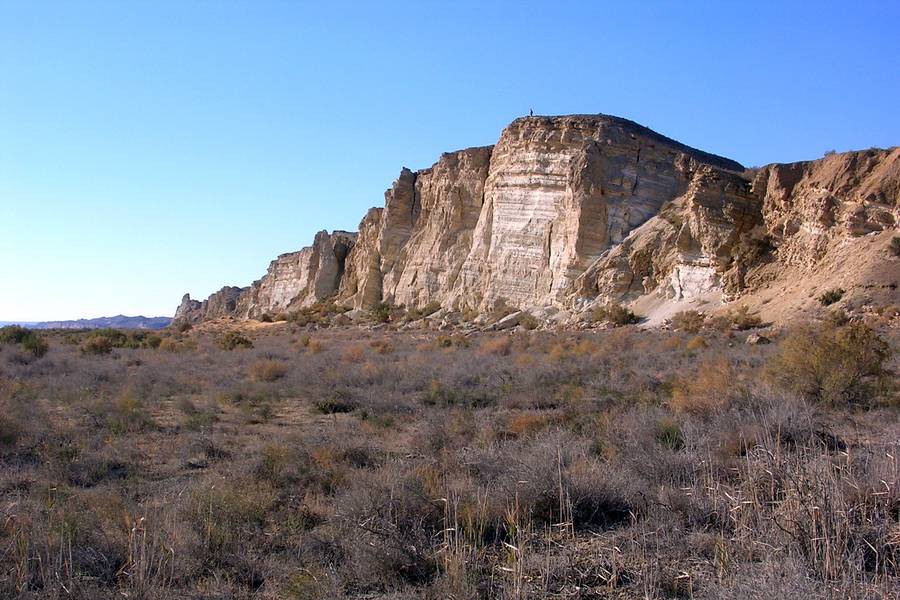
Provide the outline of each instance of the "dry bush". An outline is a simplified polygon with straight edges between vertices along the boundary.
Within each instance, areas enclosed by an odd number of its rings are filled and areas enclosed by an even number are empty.
[[[708,344],[706,340],[703,336],[698,335],[691,338],[686,345],[686,349],[690,351],[699,351],[707,348]]]
[[[734,370],[725,358],[703,361],[696,369],[694,373],[684,377],[678,377],[673,385],[672,394],[669,404],[674,411],[687,413],[698,416],[709,416],[726,409],[741,395],[740,387]]]
[[[167,337],[160,340],[158,347],[162,351],[173,353],[180,353],[194,351],[197,347],[197,343],[193,340],[187,338]]]
[[[761,318],[758,315],[750,313],[748,306],[742,304],[739,308],[710,317],[706,318],[706,325],[713,329],[720,331],[724,333],[734,330],[742,331],[762,326]]]
[[[505,356],[509,355],[511,351],[513,343],[512,337],[502,334],[495,337],[488,337],[481,342],[479,349],[481,353]]]
[[[817,326],[804,326],[796,328],[783,337],[776,354],[768,363],[766,371],[769,379],[784,388],[800,394],[808,399],[829,404],[858,403],[871,402],[887,376],[886,366],[892,355],[891,347],[876,331],[865,325],[856,323],[841,327],[828,323]]]
[[[690,333],[698,333],[704,326],[706,319],[705,315],[695,310],[688,310],[676,313],[671,319],[671,327],[676,330],[683,331]]]
[[[605,305],[598,306],[592,310],[592,320],[596,322],[606,322],[618,326],[637,323],[640,321],[640,317],[636,315],[629,309],[619,304],[614,303],[610,303]]]
[[[272,382],[282,378],[288,373],[289,369],[287,364],[283,361],[275,359],[261,359],[256,361],[250,366],[249,371],[250,376],[257,381],[266,382]]]
[[[233,330],[225,333],[219,341],[219,346],[224,350],[229,351],[241,348],[250,349],[248,348],[253,348],[253,342],[239,332]]]
[[[370,347],[374,349],[377,353],[382,354],[389,354],[393,353],[395,349],[393,345],[389,340],[383,339],[376,339],[369,343]]]
[[[366,353],[366,347],[362,344],[355,344],[344,350],[342,354],[342,360],[345,362],[358,363],[364,360]]]
[[[543,412],[529,411],[531,412],[519,412],[512,414],[507,417],[503,434],[515,437],[531,435],[549,426],[552,422],[552,416]]]
[[[110,337],[99,335],[91,335],[81,345],[81,353],[97,355],[108,354],[112,351],[114,344]]]

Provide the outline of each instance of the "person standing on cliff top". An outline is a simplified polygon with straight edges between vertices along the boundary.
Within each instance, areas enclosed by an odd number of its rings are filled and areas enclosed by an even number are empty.
[[[533,116],[533,109],[530,109],[529,114],[529,116]]]

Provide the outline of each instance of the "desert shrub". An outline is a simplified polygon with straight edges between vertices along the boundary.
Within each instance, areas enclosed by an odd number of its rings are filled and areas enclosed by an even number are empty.
[[[81,352],[85,354],[101,355],[110,353],[114,347],[112,339],[108,337],[100,335],[92,335],[85,339],[82,343],[80,347]]]
[[[394,352],[394,348],[393,344],[389,341],[385,339],[377,339],[370,342],[370,346],[379,354],[390,354]]]
[[[900,256],[900,236],[893,236],[890,243],[890,252],[895,256]]]
[[[592,314],[593,321],[598,322],[607,322],[617,326],[632,324],[639,322],[640,318],[627,308],[619,304],[614,303],[610,303],[605,305],[599,306],[593,309]]]
[[[268,313],[264,313],[260,316],[259,320],[262,322],[267,323],[272,323],[273,321],[273,316]]]
[[[253,348],[253,345],[252,341],[237,331],[232,330],[225,333],[225,334],[219,341],[219,345],[223,350],[230,351],[240,348]]]
[[[741,331],[758,327],[762,324],[759,316],[755,314],[751,314],[747,305],[743,305],[736,309],[707,319],[707,324],[713,328],[725,332],[733,329]]]
[[[676,313],[671,319],[671,325],[673,329],[683,331],[690,333],[697,333],[701,330],[705,323],[706,319],[705,315],[695,310],[689,310]]]
[[[818,297],[820,304],[824,306],[828,306],[837,302],[841,300],[845,293],[845,290],[841,288],[835,288],[837,289],[828,290]]]
[[[414,307],[408,309],[405,318],[408,321],[414,321],[431,315],[441,309],[440,303],[432,301],[420,308]]]
[[[510,336],[501,334],[495,337],[489,337],[482,341],[480,345],[480,351],[487,354],[491,354],[505,356],[509,355],[511,351],[513,339]]]
[[[380,302],[371,308],[369,311],[370,318],[377,323],[386,323],[390,321],[393,310],[394,312],[394,307],[388,303]]]
[[[703,336],[697,335],[689,340],[686,346],[687,350],[692,351],[698,351],[707,348],[708,344]]]
[[[530,331],[536,329],[540,326],[540,321],[532,315],[528,314],[524,314],[519,321],[519,325],[525,329]]]
[[[0,327],[0,343],[20,344],[33,334],[32,330],[27,328],[15,325]]]
[[[43,357],[50,348],[46,340],[35,332],[27,328],[18,326],[7,326],[0,328],[0,343],[19,344],[23,350],[38,358]]]
[[[749,308],[747,305],[743,305],[735,311],[730,316],[732,324],[734,328],[741,331],[758,327],[761,325],[761,320],[759,316],[749,312]]]
[[[283,361],[272,359],[261,359],[254,362],[250,367],[249,372],[252,378],[258,381],[267,382],[272,382],[284,377],[288,371],[288,365]]]
[[[339,392],[334,392],[325,397],[314,400],[313,405],[314,409],[320,413],[325,414],[331,414],[348,413],[353,411],[358,407],[357,402],[350,398]]]
[[[191,330],[193,327],[191,323],[185,320],[182,320],[172,324],[176,331],[180,333],[185,333]]]
[[[266,517],[275,497],[271,489],[258,481],[240,481],[232,481],[230,485],[202,486],[196,490],[190,500],[188,508],[189,519],[200,541],[203,558],[214,564],[218,564],[243,544],[263,527]]]
[[[658,443],[674,452],[684,448],[684,438],[681,427],[677,421],[669,417],[662,417],[656,422],[655,433],[655,438]]]
[[[827,322],[819,326],[807,326],[794,329],[783,338],[776,353],[767,364],[766,373],[771,380],[783,387],[811,400],[833,404],[866,401],[876,390],[876,384],[881,383],[887,374],[886,365],[891,356],[891,347],[876,331],[865,325],[856,323],[841,327]]]
[[[39,358],[45,355],[49,348],[49,344],[43,337],[33,334],[24,340],[21,347],[26,351],[31,353],[35,357]]]

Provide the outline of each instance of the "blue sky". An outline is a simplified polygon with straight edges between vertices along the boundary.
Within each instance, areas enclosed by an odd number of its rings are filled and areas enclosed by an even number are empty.
[[[900,2],[749,3],[677,2],[238,2],[53,2],[0,0],[0,320],[41,320],[124,314],[171,315],[184,291],[201,298],[225,284],[246,285],[263,274],[270,259],[309,243],[317,229],[355,229],[366,208],[383,203],[383,193],[404,165],[414,169],[430,166],[444,150],[494,143],[505,124],[533,108],[536,114],[604,112],[628,117],[686,143],[751,165],[816,158],[828,151],[900,144]]]

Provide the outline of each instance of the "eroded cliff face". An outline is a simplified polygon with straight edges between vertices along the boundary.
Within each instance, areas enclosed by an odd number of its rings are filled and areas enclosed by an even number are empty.
[[[721,297],[729,301],[763,285],[770,286],[790,267],[793,276],[814,272],[831,253],[862,236],[897,228],[900,199],[900,149],[839,153],[818,160],[787,164],[772,164],[750,173],[746,178],[708,166],[698,168],[686,193],[672,202],[620,244],[607,251],[578,278],[573,298],[575,303],[612,301],[629,302],[651,293],[672,300]]]
[[[371,215],[361,224],[361,234],[350,261],[354,268],[339,298],[361,308],[378,301],[417,306],[432,302],[454,309],[469,308],[485,310],[502,301],[524,307],[562,303],[576,278],[607,248],[620,242],[631,230],[657,213],[662,204],[686,190],[690,178],[681,165],[686,159],[742,171],[738,163],[694,150],[631,122],[615,117],[602,116],[530,117],[517,120],[505,129],[497,145],[445,154],[432,168],[414,173],[405,169],[385,198],[385,207],[376,226]]]
[[[294,310],[328,298],[352,308],[368,308],[382,302],[413,307],[436,303],[448,309],[484,312],[501,302],[524,309],[552,306],[571,309],[606,301],[631,302],[651,295],[667,301],[730,299],[778,275],[771,264],[814,269],[839,239],[897,227],[900,190],[900,149],[852,152],[801,163],[772,165],[747,172],[738,163],[688,147],[627,120],[603,115],[518,118],[503,131],[497,145],[446,153],[430,168],[414,172],[404,168],[385,196],[384,207],[370,209],[355,234],[320,232],[311,247],[277,257],[264,277],[247,288],[224,288],[202,303],[184,297],[175,318],[200,320],[223,316],[250,318]]]
[[[320,231],[315,237],[313,244],[298,251],[281,255],[271,262],[265,275],[247,288],[225,287],[202,302],[192,300],[187,293],[176,311],[175,320],[194,322],[223,317],[258,318],[265,314],[272,315],[311,304],[336,294],[344,274],[346,259],[356,240],[356,233],[337,231],[331,233]]]
[[[243,317],[256,318],[264,314],[274,314],[309,305],[334,295],[338,290],[345,268],[346,257],[355,244],[356,234],[342,231],[329,232],[321,231],[316,234],[312,245],[293,253],[283,254],[270,263],[267,273],[244,293],[239,301],[238,314]]]

